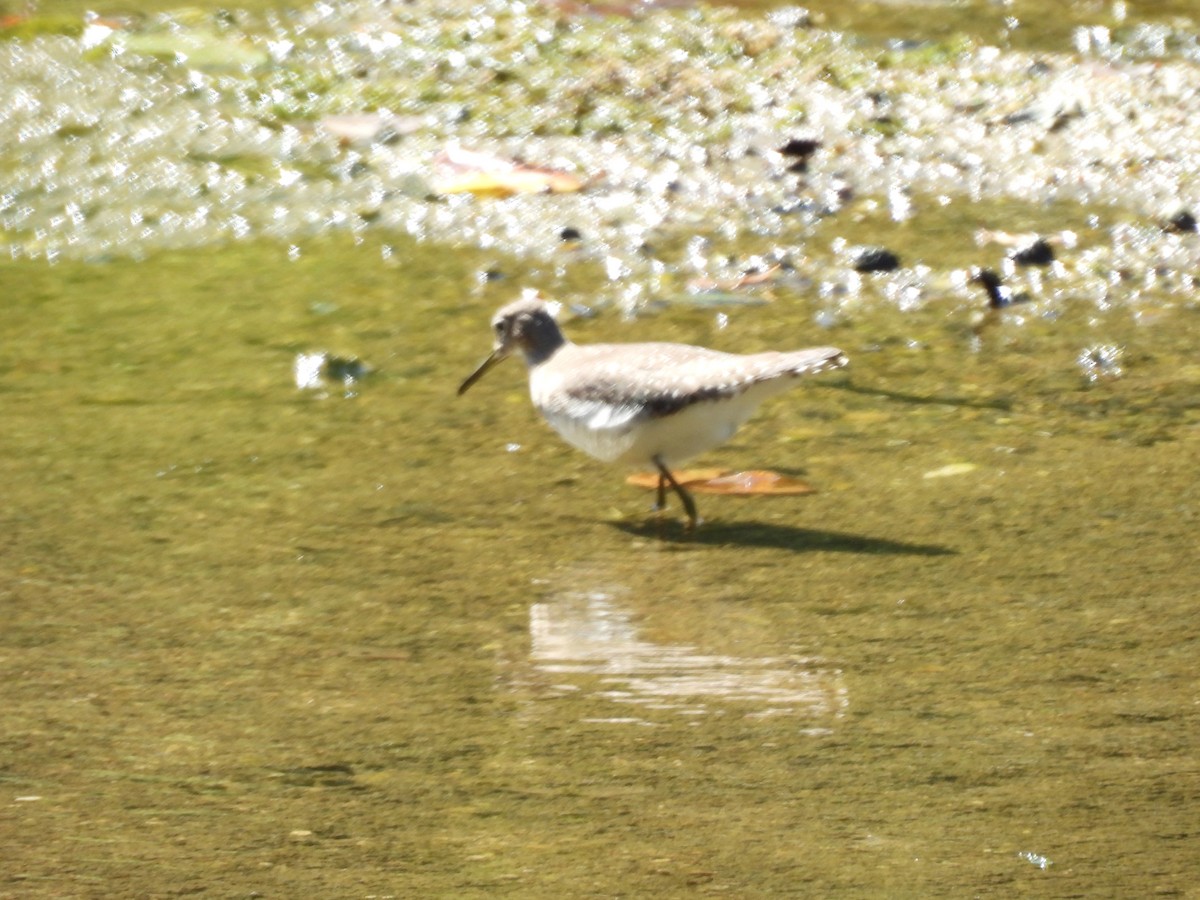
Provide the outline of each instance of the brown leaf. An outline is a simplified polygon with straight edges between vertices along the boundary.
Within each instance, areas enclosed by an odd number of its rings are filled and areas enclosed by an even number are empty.
[[[584,184],[578,178],[566,172],[529,166],[488,154],[456,147],[449,147],[438,156],[436,163],[449,172],[434,183],[435,192],[443,194],[469,193],[479,196],[505,197],[525,193],[564,193],[579,191]]]
[[[680,484],[697,493],[747,496],[758,495],[794,496],[815,493],[815,488],[803,481],[768,470],[749,470],[736,472],[720,469],[689,469],[672,473]],[[629,476],[626,480],[628,484],[652,490],[657,488],[658,477],[657,473],[638,473]]]
[[[680,470],[672,473],[680,485],[691,486],[698,482],[703,482],[729,474],[730,470],[718,468],[707,468],[703,469]],[[656,489],[659,477],[657,473],[639,472],[628,475],[625,483],[638,487],[652,490]]]

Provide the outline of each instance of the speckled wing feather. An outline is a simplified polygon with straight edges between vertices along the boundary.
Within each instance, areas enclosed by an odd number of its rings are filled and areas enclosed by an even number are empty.
[[[755,384],[814,373],[845,364],[845,357],[835,348],[812,348],[796,351],[740,355],[680,344],[650,343],[634,345],[575,345],[564,355],[562,377],[553,379],[558,385],[557,402],[575,406],[589,404],[606,407],[609,428],[618,420],[669,415],[695,403],[737,396]],[[558,358],[547,363],[544,376],[551,376]],[[629,352],[636,345],[637,355]]]

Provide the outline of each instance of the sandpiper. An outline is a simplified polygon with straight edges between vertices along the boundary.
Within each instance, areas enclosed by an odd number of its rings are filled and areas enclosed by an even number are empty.
[[[499,309],[491,321],[495,339],[493,352],[457,389],[461,396],[492,366],[519,349],[527,361],[532,402],[550,425],[569,443],[598,459],[658,470],[658,509],[663,507],[668,483],[684,505],[690,531],[699,521],[694,500],[672,474],[670,467],[727,441],[765,399],[793,387],[798,377],[845,365],[847,359],[839,349],[829,347],[739,355],[696,346],[669,343],[575,344],[563,336],[549,304],[528,291],[522,298]]]

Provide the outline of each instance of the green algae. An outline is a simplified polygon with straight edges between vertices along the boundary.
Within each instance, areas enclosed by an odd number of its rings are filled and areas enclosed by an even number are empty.
[[[408,243],[320,239],[297,248],[245,243],[104,265],[13,263],[0,270],[11,344],[0,373],[4,417],[0,664],[0,771],[11,795],[1,825],[8,883],[30,894],[158,894],[174,890],[308,894],[693,894],[699,890],[941,896],[1004,890],[1105,895],[1182,890],[1196,879],[1190,763],[1198,727],[1193,696],[1196,479],[1195,314],[1165,305],[1157,321],[1060,298],[1058,316],[1027,315],[1019,304],[973,344],[967,322],[978,301],[950,290],[915,310],[863,303],[851,320],[819,331],[820,298],[781,287],[773,305],[730,308],[723,328],[711,309],[669,308],[631,322],[610,314],[567,323],[576,340],[682,339],[738,350],[821,342],[842,345],[852,368],[771,403],[713,462],[802,473],[820,492],[788,500],[703,497],[705,524],[694,537],[652,523],[646,496],[621,485],[621,474],[568,450],[532,413],[516,362],[461,399],[453,389],[489,345],[488,315],[526,276],[514,261]],[[535,610],[554,611],[581,594],[609,598],[648,648],[685,647],[710,659],[785,659],[791,671],[828,679],[838,703],[766,710],[753,700],[692,695],[688,712],[621,701],[609,676],[558,670],[532,655]],[[295,354],[321,349],[366,360],[376,370],[350,394],[299,390],[291,379]],[[1122,377],[1090,384],[1074,362],[1079,347],[1098,339],[1128,348]],[[479,282],[478,270],[501,265],[512,282]]]

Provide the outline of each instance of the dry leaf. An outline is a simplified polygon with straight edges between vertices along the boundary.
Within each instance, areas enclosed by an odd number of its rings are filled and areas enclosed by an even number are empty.
[[[700,493],[728,494],[733,495],[799,495],[815,493],[815,489],[806,482],[768,470],[748,470],[728,474],[694,485],[693,490]]]
[[[732,292],[743,288],[756,286],[774,281],[781,268],[777,263],[762,271],[747,272],[735,278],[722,280],[701,277],[694,279],[688,283],[689,290],[702,291]]]
[[[672,473],[680,484],[697,493],[747,496],[758,495],[794,496],[815,493],[815,489],[806,482],[768,470],[749,470],[737,472],[721,469],[694,469]],[[657,489],[658,475],[654,473],[638,473],[627,477],[627,483],[647,489]]]
[[[713,468],[702,469],[680,470],[672,473],[678,482],[684,486],[691,486],[698,482],[703,482],[729,474],[729,469]],[[657,488],[659,475],[657,473],[639,472],[628,475],[625,483],[641,488],[653,490]]]
[[[925,472],[922,477],[925,479],[931,479],[955,476],[968,473],[975,470],[977,467],[974,463],[961,462],[959,463],[954,463],[932,470]]]
[[[529,166],[487,154],[450,146],[437,157],[436,164],[450,172],[434,182],[434,191],[443,194],[469,193],[479,196],[505,197],[527,193],[566,193],[580,190],[583,182],[566,172]]]

